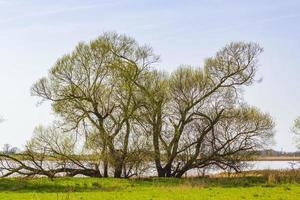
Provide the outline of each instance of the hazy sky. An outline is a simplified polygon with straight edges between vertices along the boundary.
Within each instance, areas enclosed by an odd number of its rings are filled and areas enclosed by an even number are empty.
[[[67,1],[39,0],[0,0],[0,115],[6,119],[0,126],[0,145],[7,143],[20,147],[29,139],[35,126],[39,124],[47,124],[53,117],[49,104],[36,105],[38,99],[30,96],[30,87],[39,78],[47,74],[48,69],[53,65],[57,58],[72,50],[79,41],[90,41],[105,31],[116,31],[120,33],[125,33],[135,38],[141,43],[146,43],[152,46],[157,54],[161,54],[160,68],[169,72],[181,64],[190,64],[199,67],[203,65],[203,59],[212,55],[227,43],[233,41],[251,41],[258,42],[265,50],[261,57],[258,78],[263,77],[263,82],[245,89],[245,99],[249,104],[254,105],[271,114],[277,123],[276,129],[275,148],[290,151],[295,149],[290,129],[294,118],[300,114],[300,1],[278,0],[211,0],[177,1],[147,0],[93,1],[83,0],[79,1],[71,0]]]

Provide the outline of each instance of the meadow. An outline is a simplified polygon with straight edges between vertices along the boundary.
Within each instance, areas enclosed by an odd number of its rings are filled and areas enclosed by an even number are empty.
[[[155,178],[133,179],[95,178],[56,178],[52,180],[47,178],[10,178],[0,179],[0,200],[74,200],[127,199],[179,199],[200,199],[226,200],[255,199],[275,199],[277,200],[300,199],[300,171],[278,171],[266,170],[264,171],[257,171],[247,172],[240,174],[222,174],[213,177],[191,178],[184,178],[180,179],[170,178]]]

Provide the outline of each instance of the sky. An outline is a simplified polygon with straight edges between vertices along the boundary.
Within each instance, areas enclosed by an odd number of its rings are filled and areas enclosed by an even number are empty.
[[[158,68],[165,71],[171,71],[182,64],[187,64],[202,68],[204,59],[215,54],[218,50],[228,43],[234,41],[246,41],[257,42],[265,49],[260,58],[259,67],[257,78],[263,78],[262,82],[244,89],[245,102],[271,114],[276,123],[276,132],[272,148],[285,151],[292,151],[296,150],[291,129],[294,119],[300,115],[300,42],[300,0],[253,0],[249,1],[233,0],[163,0],[101,0],[97,1],[87,0],[62,0],[58,1],[48,0],[0,0],[0,116],[5,119],[0,125],[0,146],[7,143],[22,148],[31,135],[35,126],[41,124],[48,124],[55,117],[48,102],[38,106],[38,98],[30,96],[30,88],[36,80],[44,76],[59,57],[73,50],[77,43],[81,41],[90,41],[106,31],[115,31],[119,33],[124,33],[134,38],[141,44],[147,44],[153,47],[154,51],[162,57]]]

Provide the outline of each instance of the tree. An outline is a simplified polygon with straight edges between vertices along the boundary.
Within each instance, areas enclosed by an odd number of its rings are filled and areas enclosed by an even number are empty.
[[[223,169],[230,169],[239,170],[241,166],[241,161],[251,154],[251,152],[260,149],[272,138],[274,124],[272,118],[258,109],[247,105],[243,100],[242,90],[244,86],[252,85],[255,81],[258,59],[262,49],[258,44],[241,42],[231,43],[206,60],[203,68],[195,68],[188,66],[182,66],[170,74],[157,71],[152,68],[159,59],[148,46],[141,46],[132,38],[114,33],[106,33],[90,43],[80,43],[73,52],[60,58],[51,69],[47,77],[40,79],[32,88],[32,94],[39,97],[44,101],[50,101],[54,111],[63,122],[64,130],[74,132],[83,135],[85,146],[90,152],[97,152],[99,158],[102,162],[104,176],[108,175],[108,166],[113,169],[114,177],[128,177],[132,172],[133,166],[141,166],[140,158],[150,155],[155,165],[159,177],[180,177],[190,169],[217,166]],[[147,163],[147,158],[142,160],[143,164]]]
[[[8,144],[4,144],[2,150],[3,153],[10,154],[16,154],[18,152],[18,148],[16,147],[12,147],[12,146]]]
[[[24,176],[28,176],[43,175],[52,178],[59,175],[71,176],[82,175],[94,177],[102,177],[99,166],[100,162],[91,152],[86,150],[79,140],[79,136],[72,132],[62,132],[64,131],[54,125],[47,127],[39,126],[35,128],[33,137],[27,142],[25,151],[18,155],[18,157],[4,151],[0,156],[1,158],[0,164],[2,172],[2,176],[5,177],[16,174]]]
[[[184,66],[180,68],[166,78],[160,74],[154,73],[148,81],[136,83],[146,98],[143,116],[145,116],[145,121],[144,126],[148,133],[152,135],[155,162],[158,176],[173,176],[180,177],[186,172],[191,169],[199,167],[204,167],[212,164],[223,168],[228,167],[238,170],[237,165],[240,157],[245,155],[249,151],[259,148],[272,137],[274,124],[271,118],[268,114],[262,113],[256,109],[243,105],[242,100],[241,87],[245,85],[251,85],[254,81],[254,77],[257,66],[257,58],[262,50],[257,44],[249,43],[231,43],[217,53],[215,57],[207,59],[203,69],[196,69]]]
[[[137,86],[133,83],[148,66],[157,61],[158,57],[153,54],[152,49],[146,46],[139,46],[136,41],[124,35],[119,35],[115,33],[106,33],[88,44],[80,43],[73,52],[62,57],[56,63],[51,69],[48,76],[41,79],[32,87],[32,94],[41,97],[44,101],[48,101],[52,102],[52,108],[67,125],[72,129],[80,129],[85,131],[88,146],[98,149],[103,159],[104,173],[107,177],[107,167],[109,162],[114,169],[114,177],[120,177],[124,168],[126,160],[131,151],[136,152],[135,146],[145,146],[147,140],[141,139],[145,136],[141,133],[134,132],[135,127],[137,111],[141,104],[140,99],[136,98]],[[140,65],[136,69],[136,64]]]
[[[8,144],[4,144],[2,150],[2,152],[9,153],[10,151],[11,146]]]
[[[295,142],[297,146],[297,148],[300,148],[300,136],[299,138],[300,134],[300,117],[298,117],[294,122],[292,130],[294,132],[295,136]]]

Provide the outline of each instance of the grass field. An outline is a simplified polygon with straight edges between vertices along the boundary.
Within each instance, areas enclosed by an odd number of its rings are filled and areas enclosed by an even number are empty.
[[[173,179],[161,179],[156,178],[150,179],[117,179],[109,178],[105,179],[87,178],[57,178],[52,181],[46,178],[24,179],[0,179],[0,199],[3,200],[89,200],[115,199],[121,200],[126,199],[141,199],[145,200],[156,199],[200,199],[207,200],[207,199],[216,200],[265,199],[283,200],[294,199],[300,199],[300,183],[294,178],[299,176],[285,176],[285,175],[269,172],[259,176],[252,174],[244,174],[243,176],[223,177],[205,178]]]

